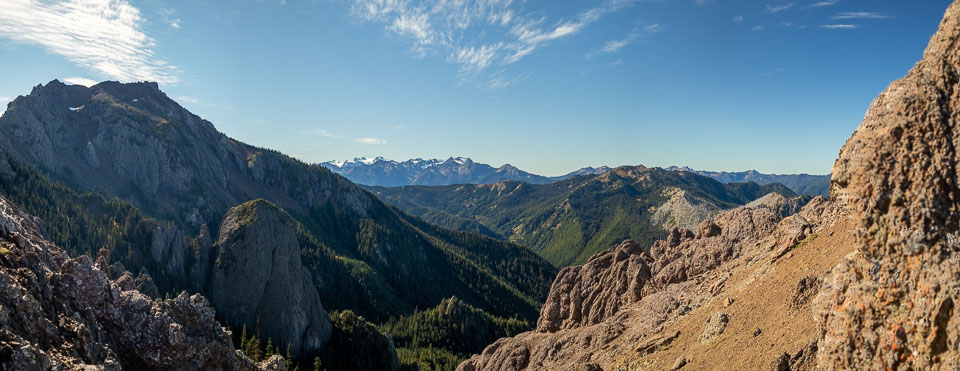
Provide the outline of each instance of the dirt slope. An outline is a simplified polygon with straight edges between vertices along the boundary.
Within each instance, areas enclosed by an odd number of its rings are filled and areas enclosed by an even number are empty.
[[[605,369],[648,370],[670,369],[681,356],[688,360],[683,370],[704,370],[708,369],[743,370],[770,369],[774,361],[784,353],[795,354],[817,340],[818,333],[809,303],[818,290],[818,280],[854,248],[851,222],[846,218],[819,231],[815,236],[774,262],[770,262],[771,252],[745,257],[705,276],[701,288],[708,288],[715,282],[729,276],[716,296],[684,316],[663,324],[662,334],[680,333],[672,343],[651,354],[643,355],[635,349],[629,350]],[[707,319],[716,313],[726,313],[729,321],[724,332],[711,340],[703,341],[699,339],[705,330]],[[812,358],[808,362],[791,369],[813,369]],[[801,282],[805,283],[804,290],[798,290]],[[728,299],[733,299],[732,305],[727,306]],[[758,328],[761,334],[753,335]]]
[[[613,255],[616,263],[590,268],[598,259],[593,259],[571,279],[561,272],[549,295],[560,302],[544,306],[545,314],[552,307],[570,308],[558,326],[549,326],[557,321],[557,316],[542,315],[537,331],[499,340],[459,366],[462,371],[493,370],[614,370],[671,369],[681,356],[687,360],[685,369],[766,369],[784,352],[792,354],[817,340],[817,330],[809,302],[817,293],[823,276],[853,250],[852,224],[841,207],[817,198],[797,214],[781,219],[769,211],[745,208],[735,209],[701,225],[696,234],[690,231],[677,231],[668,240],[655,242],[651,254],[617,245],[597,256]],[[605,302],[611,287],[642,293],[615,306],[604,306],[603,312],[586,311],[590,302]],[[813,363],[812,357],[797,357],[796,370]],[[570,280],[590,285],[570,285]],[[761,334],[753,336],[759,326]]]

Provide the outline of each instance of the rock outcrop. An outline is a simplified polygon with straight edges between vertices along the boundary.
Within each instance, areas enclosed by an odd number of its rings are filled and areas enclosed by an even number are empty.
[[[676,187],[669,187],[663,190],[662,195],[668,200],[661,205],[657,207],[650,217],[653,224],[660,226],[666,230],[676,227],[690,229],[694,228],[701,222],[715,215],[721,211],[721,207],[705,199],[694,196],[680,188]]]
[[[674,230],[666,241],[656,241],[649,251],[654,260],[652,285],[658,289],[667,285],[684,281],[715,268],[721,264],[740,255],[740,249],[754,247],[760,239],[767,236],[776,228],[779,217],[771,209],[742,207],[721,214],[714,220],[704,221],[698,228],[699,235],[687,230]]]
[[[591,257],[585,265],[566,268],[559,273],[543,306],[536,331],[523,333],[511,338],[502,338],[459,366],[460,371],[542,369],[587,369],[599,366],[596,360],[614,356],[630,347],[641,356],[651,354],[675,341],[679,333],[663,331],[664,322],[681,317],[719,295],[730,275],[719,271],[724,264],[747,261],[755,265],[772,264],[775,248],[779,246],[797,247],[790,222],[785,223],[773,209],[744,207],[728,211],[700,224],[696,232],[675,228],[665,241],[654,242],[649,254],[633,241],[626,241]],[[803,215],[809,233],[833,222],[842,215],[842,207],[818,197],[809,202],[797,215]],[[730,319],[725,313],[717,313],[705,330],[701,321],[694,341],[708,343],[724,334]],[[725,306],[736,305],[728,296]],[[619,341],[616,347],[610,347],[614,341]]]
[[[806,204],[812,200],[815,196],[803,195],[792,197],[785,196],[779,193],[773,192],[744,205],[748,207],[764,207],[770,209],[775,213],[783,217],[795,214],[801,210]]]
[[[269,201],[255,200],[237,206],[228,211],[223,220],[213,253],[214,264],[210,269],[209,283],[205,291],[215,307],[223,313],[229,323],[237,328],[244,325],[251,329],[258,328],[262,335],[271,339],[276,344],[289,345],[296,354],[313,354],[319,351],[331,336],[331,325],[322,307],[319,295],[310,274],[301,264],[301,252],[292,218]]]
[[[744,207],[725,212],[713,220],[704,221],[697,227],[697,233],[684,229],[673,228],[666,241],[655,241],[648,255],[636,242],[629,240],[593,256],[584,265],[564,268],[555,279],[538,321],[537,332],[551,332],[599,323],[615,314],[624,306],[638,302],[641,298],[670,284],[686,281],[740,255],[740,249],[754,247],[757,241],[773,232],[777,228],[778,215],[767,207],[750,208]]]
[[[817,365],[829,369],[960,369],[960,319],[956,308],[960,295],[960,179],[958,144],[960,136],[960,2],[954,2],[947,10],[939,29],[932,38],[920,62],[902,79],[895,82],[873,102],[858,129],[843,147],[833,169],[831,198],[845,200],[857,225],[857,252],[838,266],[815,301],[816,317],[822,328]]]
[[[652,260],[635,241],[629,240],[591,257],[584,266],[574,266],[565,268],[559,272],[552,286],[537,325],[537,332],[555,332],[561,329],[573,328],[598,323],[614,314],[623,306],[640,300],[644,286],[651,276],[650,267]]]
[[[109,272],[105,271],[89,257],[68,258],[62,250],[45,239],[37,222],[0,197],[0,367],[7,370],[90,369],[196,370],[217,369],[227,370],[285,369],[283,362],[257,365],[233,348],[229,333],[215,321],[213,310],[202,296],[182,294],[173,299],[155,301],[135,290],[133,277],[128,271],[113,283],[109,278]]]

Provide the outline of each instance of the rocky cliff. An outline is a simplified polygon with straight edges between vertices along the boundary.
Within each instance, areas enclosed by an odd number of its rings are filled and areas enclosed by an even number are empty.
[[[817,300],[816,317],[823,329],[818,360],[822,368],[867,369],[955,369],[960,368],[960,319],[956,308],[960,295],[960,177],[958,145],[960,140],[960,2],[954,2],[947,10],[939,29],[932,38],[920,62],[902,79],[895,82],[873,102],[860,126],[843,147],[833,169],[832,196],[846,201],[850,206],[857,228],[857,252],[838,266]]]
[[[0,120],[0,147],[7,156],[35,167],[53,179],[84,190],[94,190],[116,195],[152,215],[175,221],[196,230],[205,223],[216,223],[226,210],[258,195],[290,208],[300,210],[334,199],[353,212],[364,216],[371,200],[357,187],[345,186],[328,171],[307,165],[269,150],[254,147],[231,139],[221,133],[209,122],[191,113],[166,96],[155,83],[130,83],[104,82],[90,88],[77,85],[65,85],[56,80],[44,85],[37,85],[29,95],[16,98]]]
[[[316,354],[331,336],[331,325],[324,311],[316,288],[309,273],[301,263],[301,252],[292,218],[274,205],[265,200],[255,200],[240,205],[229,210],[224,218],[210,258],[211,264],[205,291],[216,308],[223,313],[228,322],[236,326],[244,325],[251,329],[258,328],[262,335],[273,340],[277,344],[288,345],[300,354]]]
[[[0,198],[0,364],[4,370],[93,369],[194,370],[217,369],[227,370],[286,369],[283,360],[277,356],[257,365],[233,348],[229,333],[215,321],[213,310],[202,296],[182,294],[172,299],[156,301],[136,291],[132,276],[126,271],[118,280],[111,282],[108,268],[104,263],[96,264],[88,255],[70,259],[56,246],[46,240],[39,221],[21,212],[5,199]]]
[[[212,124],[186,110],[159,90],[157,84],[104,82],[91,87],[66,85],[55,80],[13,100],[0,118],[0,187],[21,203],[50,219],[65,208],[89,214],[89,226],[79,226],[62,219],[53,237],[69,247],[71,253],[95,254],[104,237],[87,238],[69,228],[110,229],[110,220],[119,220],[121,233],[111,246],[125,251],[114,255],[135,268],[146,267],[163,292],[178,292],[182,289],[203,293],[210,261],[212,237],[230,208],[253,199],[266,199],[294,216],[306,266],[327,310],[352,309],[376,322],[406,314],[454,295],[498,316],[535,318],[556,268],[522,247],[488,239],[482,239],[432,227],[414,226],[418,221],[378,200],[374,195],[324,168],[308,165],[278,152],[238,142],[217,131]],[[124,204],[124,215],[104,215],[101,207],[77,206],[88,191],[104,199],[95,204]],[[41,193],[25,188],[47,186],[49,203],[37,199]],[[518,272],[493,267],[520,263],[529,268]],[[137,206],[132,212],[125,204]]]
[[[625,356],[643,357],[659,351],[682,336],[663,329],[668,325],[698,312],[698,308],[722,301],[720,296],[751,282],[731,284],[731,272],[737,267],[751,270],[758,275],[776,265],[786,265],[778,261],[818,231],[836,222],[843,215],[840,207],[817,196],[795,216],[781,218],[774,210],[764,207],[742,207],[720,214],[714,219],[703,222],[695,231],[674,229],[666,240],[656,241],[647,254],[635,241],[626,241],[594,256],[585,265],[565,268],[558,275],[543,307],[536,331],[501,339],[459,366],[459,370],[579,369],[598,370],[620,363]],[[707,331],[696,340],[709,342],[721,335],[731,318],[723,313],[710,317]]]

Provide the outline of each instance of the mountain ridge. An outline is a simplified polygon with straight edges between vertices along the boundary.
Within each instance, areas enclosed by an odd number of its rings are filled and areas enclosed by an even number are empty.
[[[105,239],[116,253],[109,255],[114,262],[149,271],[164,293],[188,292],[210,294],[204,283],[216,232],[230,209],[258,197],[270,201],[291,216],[303,265],[326,310],[354,310],[375,322],[413,313],[416,308],[428,308],[453,295],[498,317],[534,319],[556,268],[522,247],[466,233],[426,225],[377,199],[374,195],[326,169],[306,164],[275,151],[241,143],[217,131],[213,124],[186,110],[159,90],[157,84],[104,82],[89,88],[52,81],[11,102],[0,120],[0,179],[16,203],[32,205],[32,211],[57,220],[56,241],[70,244],[72,253],[95,255]],[[89,232],[74,231],[72,220],[84,220]],[[233,328],[256,327],[257,323],[229,323]],[[522,266],[523,270],[511,271],[505,267]],[[69,210],[77,214],[65,215],[60,210]],[[314,338],[303,343],[323,343]],[[274,316],[261,321],[279,321]]]
[[[344,161],[329,161],[317,164],[346,177],[356,183],[368,186],[381,186],[390,187],[412,185],[424,185],[431,186],[461,184],[490,184],[502,181],[515,180],[535,184],[542,184],[564,180],[577,176],[597,176],[614,169],[608,166],[592,167],[585,167],[560,176],[543,176],[523,171],[509,164],[505,164],[497,168],[486,164],[478,163],[467,157],[451,157],[445,160],[416,158],[400,162],[379,157],[362,157]],[[791,174],[766,174],[753,170],[738,172],[694,170],[688,167],[668,166],[665,170],[691,172],[710,177],[724,183],[740,183],[750,181],[763,185],[773,183],[783,184],[798,194],[829,197],[829,175]]]
[[[678,226],[692,227],[721,210],[740,206],[772,192],[781,193],[788,197],[797,196],[789,189],[777,183],[762,186],[752,183],[722,183],[701,175],[639,166],[623,166],[596,176],[581,176],[544,184],[532,184],[516,181],[505,181],[492,184],[435,186],[367,187],[385,201],[434,224],[491,235],[526,246],[559,267],[585,262],[592,255],[621,240],[631,238],[648,245],[657,239],[664,238],[671,227]]]

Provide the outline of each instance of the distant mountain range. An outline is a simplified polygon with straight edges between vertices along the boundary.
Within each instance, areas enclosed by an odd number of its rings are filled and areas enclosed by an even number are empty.
[[[330,161],[319,164],[347,178],[355,183],[372,186],[439,185],[464,184],[492,184],[497,182],[514,180],[534,184],[543,184],[580,175],[596,175],[608,171],[608,167],[593,168],[591,167],[583,168],[565,175],[556,177],[547,177],[526,172],[508,164],[495,168],[489,165],[475,162],[471,158],[461,157],[451,157],[445,160],[435,159],[424,160],[419,158],[399,162],[378,157],[372,158],[363,157],[347,161]]]
[[[434,159],[425,160],[420,158],[400,162],[377,157],[373,158],[363,157],[345,161],[330,161],[318,164],[331,170],[358,184],[389,187],[411,185],[491,184],[503,181],[515,180],[533,184],[543,184],[582,175],[597,175],[610,171],[611,167],[603,166],[597,168],[586,167],[561,176],[549,177],[526,172],[508,164],[495,168],[490,165],[475,162],[468,157],[451,157],[446,160]],[[682,167],[671,166],[665,170],[691,172],[712,178],[723,183],[755,182],[760,185],[780,182],[798,194],[829,196],[830,175],[788,174],[765,174],[752,170],[740,172],[706,171]]]
[[[737,172],[711,171],[694,170],[688,167],[677,167],[673,166],[666,169],[669,170],[691,172],[710,177],[724,183],[754,182],[761,185],[773,183],[780,183],[786,186],[798,194],[815,195],[820,195],[829,198],[830,175],[788,174],[765,174],[752,170]]]
[[[367,187],[383,200],[430,223],[453,229],[483,234],[527,246],[558,267],[584,263],[590,256],[622,240],[633,239],[645,246],[665,237],[674,226],[693,229],[702,221],[725,209],[741,206],[771,193],[781,194],[785,198],[796,197],[795,193],[781,184],[725,183],[691,172],[671,171],[640,166],[623,166],[596,176],[580,176],[545,184],[532,184],[515,181],[507,181],[486,185],[470,185],[375,187]]]

